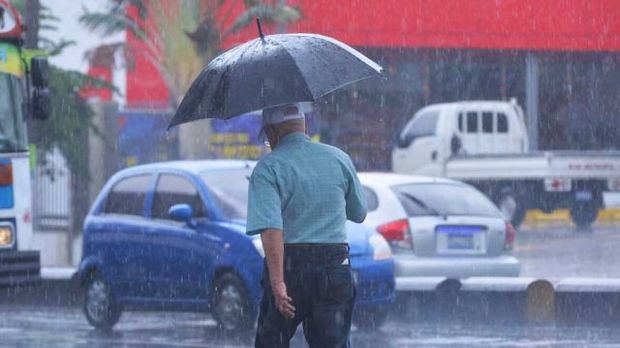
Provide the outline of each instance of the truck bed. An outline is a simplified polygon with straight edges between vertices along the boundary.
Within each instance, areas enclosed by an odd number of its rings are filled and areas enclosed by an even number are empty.
[[[576,179],[599,179],[620,178],[620,151],[546,151],[524,154],[514,154],[470,155],[453,157],[445,163],[445,173],[447,177],[462,180],[472,179],[476,180],[483,179],[498,180],[519,178],[524,179],[535,179],[553,177],[558,177]]]

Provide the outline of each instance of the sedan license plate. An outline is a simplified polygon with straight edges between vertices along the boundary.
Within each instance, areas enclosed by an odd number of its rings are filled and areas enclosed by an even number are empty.
[[[576,201],[590,201],[593,199],[593,195],[591,191],[578,191],[575,193],[575,197]]]
[[[486,251],[486,235],[485,231],[482,227],[474,226],[441,226],[436,229],[436,234],[437,250],[438,254],[484,254]]]
[[[469,250],[474,249],[474,239],[472,235],[448,235],[447,244],[447,249],[458,250]]]

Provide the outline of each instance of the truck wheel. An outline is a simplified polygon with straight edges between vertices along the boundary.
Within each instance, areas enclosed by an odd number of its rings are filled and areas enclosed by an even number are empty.
[[[497,204],[500,210],[503,214],[506,219],[510,221],[512,225],[516,228],[520,226],[524,219],[527,210],[523,201],[512,189],[507,189],[502,192],[499,197]]]
[[[384,308],[375,308],[371,309],[359,310],[355,313],[353,320],[354,323],[358,328],[368,330],[374,330],[380,328],[384,324],[387,319],[388,315],[388,309]]]
[[[83,309],[89,324],[98,329],[109,330],[118,322],[121,314],[121,310],[110,292],[110,288],[103,278],[95,274],[91,274],[86,281],[85,288]]]
[[[247,332],[254,328],[256,317],[256,312],[253,308],[241,279],[232,273],[227,273],[222,275],[215,280],[212,300],[211,303],[212,313],[220,328],[225,331],[238,331]]]
[[[598,214],[599,209],[599,205],[594,203],[573,203],[570,211],[572,220],[578,228],[583,229],[588,229],[591,225],[596,219]]]

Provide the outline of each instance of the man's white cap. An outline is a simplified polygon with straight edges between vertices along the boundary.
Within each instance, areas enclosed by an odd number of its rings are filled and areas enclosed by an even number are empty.
[[[268,125],[278,124],[284,122],[292,120],[305,119],[305,113],[304,111],[308,108],[307,103],[294,103],[263,109],[262,114],[262,121],[261,130],[259,136],[260,141],[265,138],[264,127]]]

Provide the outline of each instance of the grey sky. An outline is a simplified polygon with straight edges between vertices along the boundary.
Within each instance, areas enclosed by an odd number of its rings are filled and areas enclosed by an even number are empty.
[[[104,43],[118,42],[124,40],[124,35],[121,34],[107,37],[92,33],[81,26],[78,19],[86,7],[89,11],[104,10],[107,1],[103,0],[41,0],[41,3],[51,9],[52,13],[62,20],[58,24],[58,31],[53,32],[49,31],[42,32],[43,35],[51,39],[56,40],[63,38],[67,40],[74,40],[76,44],[65,49],[63,53],[50,59],[51,63],[66,69],[79,70],[77,71],[86,72],[88,68],[88,63],[84,58],[85,52]],[[121,91],[125,91],[125,71],[118,69],[114,73],[114,82]]]

